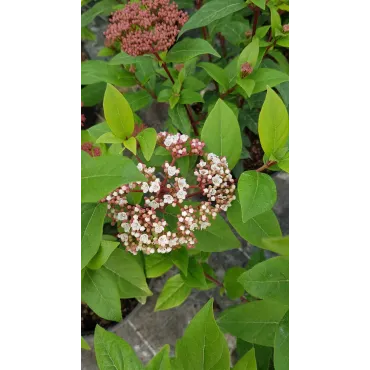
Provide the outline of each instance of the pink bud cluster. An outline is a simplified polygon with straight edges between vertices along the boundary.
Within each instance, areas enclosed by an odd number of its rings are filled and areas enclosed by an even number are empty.
[[[172,160],[170,164],[167,160],[162,166],[163,174],[161,178],[155,174],[156,169],[139,162],[137,168],[146,178],[146,182],[136,182],[120,186],[101,201],[108,203],[108,209],[107,216],[112,219],[112,225],[117,224],[119,233],[118,237],[127,250],[134,254],[142,250],[145,254],[160,253],[167,253],[184,245],[188,248],[194,248],[197,242],[194,231],[203,230],[210,226],[212,221],[220,211],[226,211],[234,199],[235,185],[225,157],[220,157],[214,154],[207,154],[203,152],[204,143],[196,139],[191,139],[186,135],[173,135],[163,132],[158,134],[157,143],[172,153]],[[186,155],[203,157],[196,166],[194,173],[197,180],[197,185],[189,185],[184,177],[180,177],[180,169],[176,167],[176,160]],[[163,217],[163,213],[171,213],[171,207],[178,207],[175,213],[177,218],[176,229],[172,230]],[[204,195],[208,200],[192,205],[183,203],[194,195]],[[129,204],[129,197],[136,193],[143,193],[142,205],[135,205]]]
[[[175,42],[180,29],[188,19],[187,13],[179,10],[177,4],[168,0],[140,0],[142,1],[128,3],[124,8],[112,13],[109,26],[104,34],[106,38],[106,44],[108,47],[112,46],[117,42],[121,45],[121,49],[130,55],[135,56],[146,54],[156,53],[168,50]]]
[[[253,71],[253,67],[247,62],[246,62],[242,64],[241,69],[241,78],[244,78],[251,74]]]
[[[99,147],[93,147],[93,143],[89,142],[88,142],[81,144],[81,149],[86,152],[92,157],[96,157],[101,155],[101,151]]]
[[[289,24],[284,24],[282,28],[284,30],[282,31],[286,33],[289,32]]]

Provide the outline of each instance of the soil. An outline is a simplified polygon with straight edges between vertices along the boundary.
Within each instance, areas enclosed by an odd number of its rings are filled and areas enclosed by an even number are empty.
[[[249,137],[251,144],[251,146],[247,149],[249,150],[250,158],[244,160],[244,169],[247,170],[255,170],[263,166],[263,159],[264,153],[259,140],[258,136],[248,129],[246,128],[245,132],[248,137]]]
[[[98,324],[104,328],[108,328],[118,323],[113,321],[106,320],[100,317],[93,312],[85,303],[81,303],[81,335],[86,335],[93,334],[95,329],[96,324]],[[138,301],[135,299],[121,299],[121,310],[123,319],[129,315],[138,304]]]

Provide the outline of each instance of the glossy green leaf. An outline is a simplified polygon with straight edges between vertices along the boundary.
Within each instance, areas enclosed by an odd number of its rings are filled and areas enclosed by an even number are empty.
[[[269,175],[255,171],[245,171],[240,177],[238,183],[238,192],[242,213],[242,220],[244,223],[254,217],[271,209],[275,204],[277,197],[276,185]]]
[[[159,94],[158,93],[157,101],[160,102],[168,102],[172,95],[172,90],[168,88],[166,89],[161,90]]]
[[[239,75],[240,70],[238,71],[237,65],[238,61],[238,57],[235,57],[224,69],[228,77],[229,82],[229,86],[234,86],[236,82],[236,80]]]
[[[289,35],[288,35],[284,37],[283,37],[278,40],[277,41],[277,45],[284,47],[289,48]]]
[[[252,94],[255,94],[261,92],[267,89],[268,85],[271,88],[289,80],[289,76],[281,71],[274,69],[264,68],[260,68],[255,72],[251,76],[255,82],[255,87]]]
[[[183,89],[181,92],[180,98],[179,100],[180,104],[192,104],[198,102],[204,102],[203,98],[199,92],[194,91],[187,89]]]
[[[148,364],[145,369],[148,370],[171,370],[170,358],[169,357],[170,352],[170,348],[168,344],[162,348]]]
[[[249,98],[253,93],[253,91],[255,87],[255,81],[251,78],[243,78],[237,77],[237,83],[243,90],[247,96]]]
[[[180,98],[179,94],[177,93],[172,93],[172,94],[169,100],[170,108],[173,109],[174,109],[178,102],[179,102]]]
[[[244,294],[244,289],[242,285],[238,282],[238,279],[245,271],[246,270],[240,267],[232,267],[227,270],[224,277],[224,282],[223,282],[226,290],[227,296],[231,299],[236,299],[240,297]]]
[[[275,370],[289,370],[289,310],[284,316],[280,322],[277,329],[275,338],[274,347],[274,364]]]
[[[279,14],[276,8],[273,6],[269,4],[271,17],[271,26],[273,33],[274,36],[277,36],[282,30],[281,19]]]
[[[187,285],[185,283],[179,274],[168,279],[165,284],[156,302],[155,311],[159,311],[168,309],[176,307],[182,304],[191,293],[191,288]]]
[[[287,306],[276,303],[259,300],[236,306],[223,311],[217,320],[218,324],[222,330],[248,342],[272,347],[274,344],[275,333],[279,323],[282,318],[287,311]]]
[[[104,82],[100,82],[92,84],[86,86],[82,89],[81,90],[81,100],[84,104],[85,107],[90,107],[95,105],[99,103],[103,100],[104,93],[106,88],[106,83]]]
[[[153,295],[149,289],[143,269],[134,256],[128,252],[119,248],[114,250],[107,262],[105,263],[104,267],[116,277],[117,281],[120,298],[129,298],[147,296]]]
[[[111,132],[107,132],[102,135],[97,139],[96,138],[96,143],[108,143],[112,144],[113,143],[120,144],[124,141],[120,138],[119,138],[116,136]]]
[[[104,265],[114,250],[118,247],[120,243],[118,241],[102,240],[101,240],[99,249],[98,251],[88,264],[87,267],[90,269],[98,269],[103,265]]]
[[[136,138],[140,145],[140,148],[144,156],[144,158],[148,161],[150,160],[153,154],[156,144],[157,138],[157,134],[154,128],[147,128],[137,134]]]
[[[257,38],[253,38],[252,42],[245,47],[241,53],[238,59],[237,66],[238,73],[240,74],[241,68],[242,65],[247,62],[254,68],[256,65],[259,53],[259,39]]]
[[[141,174],[133,162],[128,157],[114,156],[102,156],[93,158],[88,155],[89,154],[82,152],[87,155],[82,155],[81,172],[81,201],[85,203],[88,202],[95,202],[99,201],[119,186],[127,183],[138,181],[147,181],[143,174]]]
[[[285,237],[266,238],[262,239],[262,243],[261,248],[269,250],[281,255],[286,256],[290,255],[289,254],[289,236],[283,236]]]
[[[115,55],[115,50],[112,49],[107,47],[103,47],[98,53],[98,56],[102,57]]]
[[[225,89],[228,89],[229,85],[228,77],[226,72],[220,67],[215,64],[204,62],[198,64],[198,66],[204,69],[207,73],[213,79]]]
[[[289,173],[289,152],[287,152],[281,160],[279,160],[277,164],[279,168],[280,168],[286,172]]]
[[[271,27],[270,25],[265,25],[267,26],[258,27],[256,30],[256,36],[261,39],[266,36],[267,33]]]
[[[81,30],[81,40],[88,40],[92,41],[96,40],[96,36],[90,29],[86,27],[82,27]]]
[[[176,344],[176,358],[175,363],[181,364],[182,370],[225,370],[230,368],[230,360],[227,342],[223,334],[218,327],[215,321],[213,313],[213,299],[211,299],[194,317],[186,329],[184,335]]]
[[[238,281],[242,284],[246,291],[255,297],[288,305],[289,301],[289,260],[285,257],[275,257],[267,260],[256,265],[251,269],[247,271],[240,276]]]
[[[195,247],[195,251],[196,250],[207,252],[219,252],[228,250],[238,248],[240,247],[240,243],[228,225],[220,215],[217,215],[216,219],[211,221],[211,226],[210,226],[204,230],[195,230],[194,233],[198,241]]]
[[[179,42],[178,42],[171,48],[166,57],[166,62],[171,62],[178,63],[187,61],[199,55],[206,54],[210,54],[220,58],[220,56],[217,51],[212,47],[210,43],[205,40],[199,38],[193,39],[195,38],[186,38]]]
[[[155,254],[145,255],[144,261],[145,259],[145,266],[146,276],[149,278],[153,278],[158,277],[164,274],[165,273],[173,266],[171,258],[169,254],[165,254],[153,253]]]
[[[132,110],[135,112],[146,107],[151,104],[152,100],[151,96],[148,92],[144,90],[140,90],[132,93],[126,93],[124,96],[129,104]]]
[[[123,140],[124,147],[134,154],[135,155],[136,155],[137,149],[137,145],[136,138],[134,137],[130,137],[130,138],[124,141]]]
[[[81,270],[85,267],[98,251],[102,236],[103,227],[107,206],[105,203],[90,203],[86,204],[82,204],[81,209]]]
[[[198,91],[203,89],[207,86],[202,81],[192,76],[187,76],[184,81],[183,84],[184,89],[190,89],[194,91]]]
[[[233,370],[258,370],[257,365],[255,353],[255,349],[253,348],[247,352],[237,363],[233,368]]]
[[[168,112],[171,122],[181,133],[185,134],[190,135],[190,134],[192,130],[188,115],[187,114],[185,109],[183,105],[178,105],[173,109],[169,109]]]
[[[113,7],[118,4],[113,0],[104,0],[97,3],[92,7],[86,11],[81,15],[81,27],[85,27],[86,26],[90,23],[99,15],[106,13],[110,13],[113,9]]]
[[[242,150],[242,141],[238,121],[234,113],[231,109],[222,99],[218,99],[217,103],[209,114],[202,130],[201,136],[201,140],[205,142],[208,153],[214,153],[221,156],[226,156],[230,170],[234,167],[238,161]]]
[[[107,123],[105,122],[101,122],[91,127],[87,130],[88,132],[94,139],[95,140],[105,133],[110,132],[110,129]]]
[[[137,357],[131,346],[121,338],[115,334],[103,329],[103,328],[96,324],[94,335],[94,347],[97,363],[100,370],[143,370],[144,368],[141,362]]]
[[[179,36],[181,36],[186,31],[208,25],[214,21],[225,17],[246,7],[245,1],[241,0],[213,0],[203,5],[199,10],[195,12],[185,24],[180,31]]]
[[[115,276],[103,267],[102,268],[95,270],[86,269],[82,283],[81,290],[81,299],[99,316],[107,320],[110,320],[118,322],[122,319],[120,298]]]
[[[252,2],[253,3],[259,7],[264,10],[265,8],[266,0],[251,0]]]
[[[112,58],[109,62],[110,65],[126,65],[135,64],[136,60],[139,58],[144,58],[142,57],[136,57],[129,55],[126,53],[122,51],[121,52]]]
[[[83,349],[90,350],[90,346],[89,345],[83,337],[81,335],[81,348]]]
[[[194,288],[202,289],[206,289],[208,288],[202,266],[198,263],[195,257],[190,257],[188,265],[187,275],[181,273],[181,276],[184,281],[189,287]]]
[[[119,86],[123,86],[128,87],[137,84],[134,76],[129,72],[123,69],[119,66],[111,65],[104,61],[98,60],[89,60],[81,63],[81,85],[88,85],[97,83],[102,82],[110,83]]]
[[[175,265],[182,273],[185,276],[187,276],[188,270],[189,259],[189,255],[187,250],[184,246],[180,248],[172,251],[170,254],[172,261]]]
[[[219,27],[216,28],[218,29],[225,38],[228,41],[234,45],[238,46],[241,42],[245,41],[246,35],[245,37],[245,33],[249,30],[250,30],[250,26],[246,20],[242,21],[244,22],[238,21],[236,21],[226,22]]]
[[[289,133],[289,119],[287,110],[282,100],[272,89],[268,88],[266,98],[259,116],[258,131],[262,147],[266,156],[276,155],[277,151],[285,146],[287,142]]]
[[[228,208],[227,215],[230,223],[243,238],[253,245],[261,247],[263,238],[274,237],[278,237],[282,236],[280,227],[277,218],[272,210],[266,212],[252,218],[245,223],[243,223],[242,219],[240,203],[236,199],[230,208]]]
[[[105,93],[103,102],[104,114],[107,122],[110,128],[114,135],[122,139],[130,137],[134,129],[134,118],[133,113],[129,104],[122,94],[113,86],[109,84],[107,84],[106,92]]]
[[[153,63],[153,59],[146,57],[142,57],[137,59],[136,60],[135,64],[136,68],[136,73],[135,73],[138,79],[142,84],[146,84],[153,75],[155,75],[155,71]]]

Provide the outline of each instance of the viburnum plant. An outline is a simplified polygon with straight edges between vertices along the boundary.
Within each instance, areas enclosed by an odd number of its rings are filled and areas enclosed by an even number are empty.
[[[81,212],[82,230],[81,253],[82,299],[99,317],[116,322],[122,320],[120,299],[135,298],[142,303],[151,295],[147,279],[159,277],[174,267],[179,272],[168,279],[157,300],[155,310],[166,310],[181,305],[193,290],[217,288],[235,302],[235,306],[226,310],[214,321],[211,301],[199,312],[176,347],[176,357],[170,360],[167,346],[148,365],[147,369],[230,369],[229,353],[221,330],[237,337],[240,361],[233,369],[262,369],[267,356],[276,370],[288,370],[288,236],[283,236],[277,219],[272,209],[277,199],[276,185],[270,175],[275,171],[289,171],[288,125],[288,2],[281,0],[227,0],[195,1],[145,0],[122,3],[103,0],[82,14],[83,39],[95,37],[87,27],[98,14],[111,14],[105,32],[106,44],[99,54],[111,59],[82,61],[82,105],[86,107],[102,104],[105,121],[86,128],[86,116],[81,116],[82,134]],[[97,326],[95,334],[95,347],[99,368],[104,369],[109,367],[139,369],[143,368],[128,344]],[[262,250],[273,251],[277,256],[266,260],[263,253],[257,252],[245,268],[231,267],[220,280],[207,262],[211,253],[219,253],[240,247],[240,237]],[[149,108],[154,101],[168,104],[168,118],[162,132],[156,132],[149,122],[143,122],[136,112]],[[255,143],[260,144],[261,159],[245,171],[245,162],[256,155]],[[201,362],[201,346],[206,349]]]

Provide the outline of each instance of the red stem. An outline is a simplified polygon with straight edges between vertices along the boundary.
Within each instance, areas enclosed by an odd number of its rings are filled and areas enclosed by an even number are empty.
[[[255,7],[253,21],[252,38],[255,35],[258,21],[258,19],[260,15],[260,9],[259,7]]]
[[[236,88],[236,84],[235,86],[227,90],[227,91],[220,95],[220,98],[223,99],[228,95],[233,92]]]
[[[277,163],[276,161],[267,161],[264,165],[257,169],[256,172],[261,172]]]

